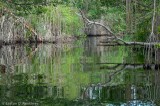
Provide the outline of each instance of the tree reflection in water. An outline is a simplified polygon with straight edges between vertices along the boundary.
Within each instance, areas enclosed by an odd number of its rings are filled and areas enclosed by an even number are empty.
[[[53,104],[58,106],[60,105],[75,106],[73,105],[80,106],[92,105],[99,106],[109,105],[118,106],[132,106],[136,105],[143,106],[154,106],[160,104],[160,85],[159,74],[160,76],[159,67],[159,55],[158,48],[156,53],[152,53],[157,57],[151,57],[153,62],[148,62],[148,56],[142,53],[147,53],[148,50],[141,47],[132,46],[124,47],[126,46],[104,47],[97,47],[95,43],[92,42],[94,39],[88,42],[91,44],[83,43],[79,47],[75,47],[72,45],[36,45],[38,46],[32,45],[3,46],[0,50],[0,103],[5,102],[34,102],[42,105],[46,104],[52,106]]]

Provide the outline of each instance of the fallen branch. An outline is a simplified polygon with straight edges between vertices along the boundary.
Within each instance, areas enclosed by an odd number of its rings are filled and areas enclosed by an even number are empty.
[[[123,45],[127,46],[128,45],[135,45],[148,46],[146,45],[151,46],[160,45],[160,42],[153,42],[149,43],[145,42],[125,42],[125,44],[97,44],[97,46],[116,46]]]
[[[160,64],[156,64],[152,63],[151,64],[143,63],[97,63],[97,65],[105,65],[105,66],[101,66],[100,69],[111,69],[109,70],[113,69],[111,70],[116,70],[117,68],[125,66],[125,70],[126,68],[129,69],[143,69],[150,70],[148,69],[156,70],[160,69]],[[114,65],[115,66],[110,66],[110,65]],[[106,66],[107,64],[109,66]]]

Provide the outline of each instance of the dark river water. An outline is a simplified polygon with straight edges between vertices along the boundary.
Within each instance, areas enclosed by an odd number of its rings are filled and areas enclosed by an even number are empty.
[[[98,41],[97,38],[91,37],[86,40],[78,41],[72,44],[58,44],[22,45],[18,45],[2,46],[0,49],[0,106],[69,106],[160,106],[160,49],[157,47],[151,48],[139,46],[97,46]]]

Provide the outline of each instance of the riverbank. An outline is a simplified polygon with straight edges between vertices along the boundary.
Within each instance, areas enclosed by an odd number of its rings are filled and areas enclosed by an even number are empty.
[[[69,44],[75,42],[75,41],[80,39],[83,37],[75,36],[63,36],[59,35],[61,36],[54,36],[51,38],[47,38],[39,37],[35,38],[37,37],[30,39],[19,39],[4,41],[6,40],[0,40],[0,46],[5,45],[21,44],[25,44],[36,43],[51,43],[55,44],[56,43]]]

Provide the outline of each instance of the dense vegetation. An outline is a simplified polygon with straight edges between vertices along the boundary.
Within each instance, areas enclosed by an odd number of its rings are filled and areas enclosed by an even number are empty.
[[[149,35],[153,32],[157,35],[160,33],[160,21],[159,23],[160,17],[159,13],[160,11],[160,5],[159,0],[153,0],[155,1],[147,0],[142,0],[140,1],[136,0],[130,1],[132,0],[120,0],[122,1],[114,0],[57,0],[18,0],[2,0],[0,2],[1,16],[0,14],[1,23],[2,35],[6,36],[8,35],[7,40],[12,39],[24,39],[28,38],[33,39],[33,35],[37,35],[39,38],[48,40],[52,38],[53,40],[53,36],[68,35],[84,35],[84,24],[82,19],[79,14],[79,10],[83,11],[83,12],[89,20],[99,21],[103,20],[103,24],[107,26],[115,33],[119,35],[127,35],[130,40],[135,41],[139,40],[140,41],[146,41]],[[155,28],[152,32],[152,25]],[[3,24],[5,24],[8,22],[8,26]],[[11,29],[7,31],[4,29]],[[12,26],[9,24],[13,24]]]

